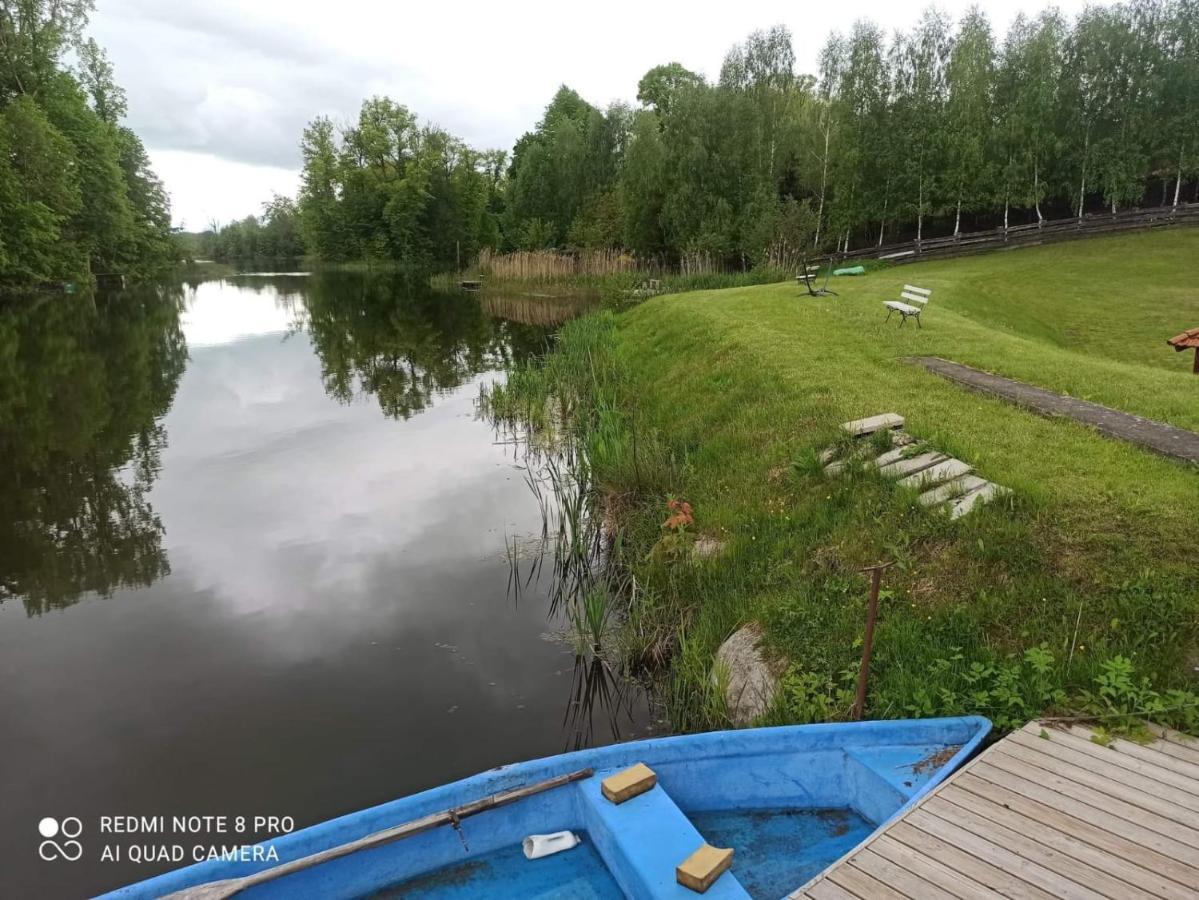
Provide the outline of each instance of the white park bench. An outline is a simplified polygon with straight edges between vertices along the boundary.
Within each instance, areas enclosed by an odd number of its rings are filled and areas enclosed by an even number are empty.
[[[897,312],[901,314],[901,326],[906,323],[907,318],[913,317],[920,328],[920,315],[930,298],[931,290],[905,284],[901,293],[902,301],[885,301],[884,305],[888,309],[887,322],[893,313]]]
[[[808,265],[801,273],[796,275],[796,280],[799,285],[810,290],[818,274],[820,267],[819,265]]]

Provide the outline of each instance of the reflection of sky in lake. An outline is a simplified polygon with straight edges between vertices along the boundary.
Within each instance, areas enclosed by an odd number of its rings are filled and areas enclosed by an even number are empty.
[[[164,474],[151,496],[167,527],[166,545],[174,568],[240,612],[311,602],[324,605],[326,592],[337,593],[339,604],[352,603],[362,580],[379,555],[413,554],[423,560],[501,555],[504,528],[531,527],[525,485],[499,457],[473,412],[480,383],[495,378],[483,375],[423,414],[401,424],[382,417],[370,396],[346,405],[331,403],[320,390],[320,368],[302,333],[288,337],[268,336],[195,351],[167,424],[171,440],[163,456]],[[454,541],[429,539],[446,520],[453,520]],[[292,557],[303,564],[279,566],[278,555]],[[174,471],[187,471],[187,478],[172,478]],[[497,466],[507,473],[497,481]]]
[[[477,375],[405,421],[384,417],[376,398],[364,393],[343,404],[325,394],[320,362],[305,331],[292,331],[304,288],[221,284],[204,284],[189,300],[184,321],[190,357],[164,424],[167,440],[149,498],[163,524],[171,574],[142,589],[123,589],[29,618],[17,602],[0,605],[0,714],[6,741],[6,766],[0,770],[0,842],[14,847],[44,814],[79,815],[93,832],[99,815],[276,814],[311,823],[506,762],[559,752],[568,743],[562,720],[571,688],[573,655],[560,643],[546,639],[546,597],[535,585],[515,605],[507,594],[506,536],[540,531],[539,511],[519,469],[474,410],[480,384],[498,375]],[[91,857],[71,867],[0,867],[0,896],[80,896],[170,867],[103,864]]]
[[[247,279],[242,283],[215,281],[201,283],[189,298],[181,319],[181,326],[189,348],[226,344],[252,336],[288,332],[303,320],[303,303],[295,293],[280,291],[276,285]]]

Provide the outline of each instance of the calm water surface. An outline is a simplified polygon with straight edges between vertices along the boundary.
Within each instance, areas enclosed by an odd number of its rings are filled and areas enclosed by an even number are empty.
[[[559,311],[533,301],[430,294],[388,278],[321,273],[309,276],[256,276],[102,297],[58,296],[0,308],[0,449],[7,472],[0,484],[0,837],[0,897],[83,897],[175,866],[127,860],[129,845],[196,844],[233,844],[268,835],[102,835],[100,816],[291,815],[299,827],[503,763],[614,739],[643,736],[650,723],[644,700],[581,718],[569,701],[581,688],[573,654],[547,616],[546,585],[509,595],[505,540],[541,531],[540,514],[515,454],[475,412],[478,390],[514,361],[542,351]],[[47,816],[82,820],[81,860],[40,860],[38,821]],[[102,861],[104,846],[119,848],[121,861]]]

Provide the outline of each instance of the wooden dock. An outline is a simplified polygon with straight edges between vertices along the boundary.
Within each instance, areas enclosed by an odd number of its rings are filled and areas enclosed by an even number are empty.
[[[950,898],[990,898],[1108,900],[1199,897],[1199,742],[1158,728],[1159,739],[1148,746],[1117,739],[1105,747],[1093,741],[1090,729],[1075,725],[1065,727],[1033,722],[988,748],[902,816],[790,896],[810,900],[943,900]]]

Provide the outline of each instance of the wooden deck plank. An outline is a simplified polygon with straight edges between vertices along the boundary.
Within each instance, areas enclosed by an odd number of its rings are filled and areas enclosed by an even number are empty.
[[[807,897],[813,900],[859,900],[857,896],[825,878],[810,888],[800,897]]]
[[[998,894],[1016,900],[1052,900],[1053,895],[1030,883],[1022,880],[1015,875],[904,821],[900,821],[890,829],[887,836],[917,852],[937,861],[963,876],[984,885]]]
[[[1043,823],[992,801],[960,789],[942,799],[976,814],[985,820],[1010,829],[1019,836],[1110,876],[1111,881],[1101,876],[1102,885],[1111,888],[1110,896],[1146,900],[1168,896],[1171,892],[1170,882],[1154,873],[1086,843],[1051,825]]]
[[[991,900],[1002,895],[933,858],[921,854],[888,835],[872,844],[870,848],[873,852],[919,877],[928,884],[934,885],[963,900]]]
[[[939,798],[935,804],[931,803],[924,807],[927,811],[997,845],[1027,861],[1054,873],[1069,883],[1065,889],[1075,892],[1075,886],[1089,896],[1102,896],[1117,900],[1124,900],[1119,889],[1120,882],[1096,871],[1059,849],[1031,838],[1026,835],[998,824],[945,798]]]
[[[910,898],[853,866],[851,859],[848,864],[840,866],[829,875],[829,880],[863,900],[918,900],[918,898]]]
[[[1070,900],[1098,900],[1102,895],[1004,847],[976,834],[973,830],[964,827],[959,817],[950,812],[948,818],[929,812],[926,806],[909,814],[908,819],[914,826],[930,833],[1002,869],[1009,875],[1037,885],[1054,897]]]
[[[1170,775],[1157,770],[1156,777],[1144,774],[1145,765],[1135,760],[1129,760],[1139,768],[1122,765],[1115,759],[1110,759],[1076,747],[1066,741],[1066,735],[1055,739],[1050,731],[1047,738],[1034,737],[1025,732],[1018,732],[1010,737],[1012,744],[1027,747],[1037,752],[1042,752],[1090,772],[1119,782],[1132,788],[1162,799],[1168,800],[1193,811],[1199,812],[1199,792],[1199,783],[1179,776],[1184,785],[1180,787],[1165,780]],[[1108,757],[1117,757],[1116,752],[1107,750]],[[1091,744],[1096,750],[1103,751],[1098,745]]]
[[[1111,747],[1126,757],[1131,756],[1157,767],[1166,769],[1199,782],[1199,762],[1192,762],[1178,758],[1162,751],[1159,743],[1145,745],[1119,738],[1111,738]],[[1072,725],[1059,730],[1090,744],[1092,732],[1078,725]]]
[[[958,783],[962,790],[984,798],[1035,820],[1048,824],[1105,852],[1172,881],[1199,900],[1199,891],[1191,890],[1188,886],[1199,885],[1199,870],[1121,834],[1106,830],[1095,821],[1080,818],[1027,797],[981,778],[973,772],[968,772]],[[1099,810],[1088,808],[1095,820],[1123,821],[1102,816]],[[1153,880],[1149,878],[1145,884],[1151,884]]]
[[[970,878],[1002,896],[1016,900],[1052,900],[1053,895],[1031,883],[1024,881],[1008,872],[946,842],[934,835],[913,826],[907,821],[902,821],[893,826],[886,836],[893,839],[930,859],[934,859],[966,878]]]
[[[1048,729],[1049,741],[1059,743],[1072,749],[1106,763],[1135,772],[1142,776],[1154,779],[1190,795],[1199,796],[1199,766],[1193,766],[1156,751],[1149,750],[1129,741],[1113,741],[1104,745],[1062,729]],[[1146,760],[1136,750],[1155,755],[1157,759]],[[1193,769],[1193,772],[1177,771],[1175,765],[1184,769]]]
[[[1051,753],[1006,741],[1000,745],[1001,751],[993,757],[995,762],[1007,757],[1087,786],[1102,793],[1182,825],[1199,837],[1199,814],[1168,800],[1149,794],[1060,759]]]
[[[929,882],[907,869],[878,854],[871,846],[855,856],[850,864],[886,884],[896,889],[913,900],[960,900],[960,895],[951,893],[934,884]]]
[[[1147,728],[1159,738],[1152,746],[1162,752],[1180,759],[1194,763],[1199,765],[1199,739],[1192,738],[1175,731],[1150,724]]]
[[[1180,845],[1190,847],[1192,852],[1199,851],[1199,837],[1194,830],[1169,819],[1154,815],[1134,805],[1125,803],[1081,784],[1059,776],[1023,765],[1007,757],[994,756],[971,770],[992,781],[991,771],[998,770],[1037,784],[1046,795],[1056,793],[1079,800],[1101,812],[1144,827]],[[1050,805],[1055,805],[1046,797],[1045,802]]]
[[[881,829],[794,895],[809,900],[983,900],[998,897],[1025,900],[1199,900],[1199,749],[1182,735],[1158,729],[1161,739],[1148,745],[1106,739],[1103,744],[1091,741],[1092,731],[1081,726],[1032,723],[998,742],[951,776],[894,822]]]

